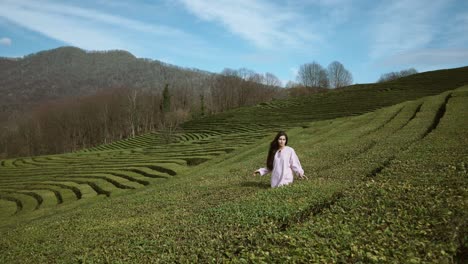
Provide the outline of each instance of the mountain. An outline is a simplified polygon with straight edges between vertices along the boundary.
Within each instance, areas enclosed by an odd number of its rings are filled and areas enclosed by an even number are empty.
[[[128,52],[119,50],[102,52],[94,51],[86,51],[73,47],[61,47],[53,50],[43,51],[20,58],[0,58],[0,91],[3,96],[0,99],[0,109],[2,113],[9,113],[26,110],[39,103],[60,98],[90,95],[100,90],[117,87],[138,88],[148,91],[160,92],[166,83],[170,83],[172,87],[189,87],[193,89],[205,89],[210,88],[205,83],[213,74],[205,71],[183,68],[161,62],[156,60],[140,59]]]

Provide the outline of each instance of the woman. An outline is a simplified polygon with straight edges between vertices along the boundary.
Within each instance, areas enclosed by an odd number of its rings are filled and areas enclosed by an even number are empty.
[[[293,148],[287,146],[288,138],[285,132],[280,131],[276,136],[272,142],[271,142],[266,164],[268,166],[265,168],[261,168],[255,171],[253,175],[259,174],[262,176],[272,171],[271,183],[271,187],[277,187],[289,184],[293,182],[293,171],[302,179],[307,178],[304,173],[299,160]]]

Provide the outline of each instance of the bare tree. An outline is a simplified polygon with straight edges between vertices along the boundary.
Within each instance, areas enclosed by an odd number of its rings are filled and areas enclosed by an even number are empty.
[[[264,77],[264,83],[265,85],[274,86],[282,86],[282,83],[274,74],[267,72]]]
[[[252,74],[250,74],[246,80],[252,82],[260,84],[263,84],[265,81],[265,77],[261,74],[257,74],[259,73],[252,72]]]
[[[309,63],[301,65],[299,69],[297,78],[299,83],[303,84],[304,86],[311,87],[318,87],[327,88],[329,87],[329,83],[326,70],[319,64],[315,62],[311,62],[313,63]]]
[[[350,85],[352,84],[353,80],[352,74],[339,62],[337,61],[333,61],[335,62],[330,63],[327,69],[328,77],[330,83],[330,87],[334,88],[338,88]]]
[[[137,117],[138,119],[137,112],[137,99],[138,91],[135,89],[129,93],[128,96],[128,116],[129,120],[128,121],[131,129],[131,133],[132,137],[135,137],[136,133]]]
[[[410,69],[401,70],[400,72],[400,76],[403,77],[415,74],[419,73],[418,72],[415,68],[408,68]]]
[[[300,86],[300,84],[290,80],[286,83],[286,88],[291,88],[295,87]]]
[[[239,68],[241,69],[237,70],[237,76],[242,79],[245,80],[251,80],[256,78],[258,78],[254,76],[258,74],[254,72],[255,71],[245,68]]]
[[[379,83],[384,82],[395,80],[399,78],[404,77],[415,74],[419,73],[418,72],[417,70],[413,68],[409,68],[409,69],[402,70],[399,72],[393,72],[382,74],[378,81]]]
[[[222,72],[221,71],[221,75],[228,76],[238,76],[237,71],[233,69],[229,68],[224,68]]]

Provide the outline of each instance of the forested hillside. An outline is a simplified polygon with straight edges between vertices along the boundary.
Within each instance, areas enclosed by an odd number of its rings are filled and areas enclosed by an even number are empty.
[[[273,98],[284,97],[284,92],[270,81],[276,78],[270,74],[263,75],[247,70],[231,71],[227,74],[216,74],[194,69],[183,68],[153,60],[139,59],[124,51],[91,52],[71,47],[64,47],[25,56],[19,59],[6,58],[0,59],[0,91],[4,96],[0,97],[0,125],[4,128],[0,133],[0,157],[25,156],[68,152],[149,132],[164,129],[174,130],[182,122],[191,118],[267,101]],[[168,90],[165,99],[163,93],[164,89]]]
[[[210,88],[206,84],[214,74],[194,69],[186,69],[154,60],[140,59],[125,51],[88,52],[74,47],[63,47],[52,50],[44,51],[16,59],[6,58],[0,59],[0,92],[5,95],[0,98],[1,111],[21,109],[28,105],[49,100],[73,96],[90,95],[97,91],[116,87],[139,88],[148,91],[162,91],[166,82],[177,88],[185,87],[185,89],[192,88],[198,90],[205,90]]]

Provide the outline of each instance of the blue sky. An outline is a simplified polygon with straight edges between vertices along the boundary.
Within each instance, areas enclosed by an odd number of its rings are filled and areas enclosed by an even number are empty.
[[[226,67],[236,69],[243,67],[262,73],[269,72],[275,74],[284,82],[294,79],[299,65],[315,61],[325,67],[334,60],[340,61],[353,75],[355,83],[375,82],[382,73],[413,67],[421,71],[468,66],[468,0],[406,0],[384,1],[312,0],[307,1],[291,0],[278,1],[250,0],[173,0],[149,1],[97,0],[64,1],[42,0],[33,1],[21,0],[0,0],[0,57],[17,57],[62,46],[74,46],[87,50],[126,50],[138,57],[160,60],[183,67],[196,68],[213,72],[220,72]]]

